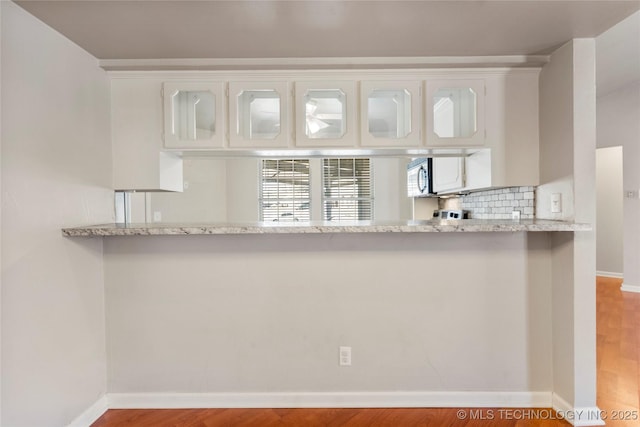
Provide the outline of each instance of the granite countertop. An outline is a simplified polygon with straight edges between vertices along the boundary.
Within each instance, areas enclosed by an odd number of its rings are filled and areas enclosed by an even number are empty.
[[[388,222],[366,221],[342,222],[338,223],[324,222],[277,223],[271,222],[239,223],[183,224],[108,224],[87,226],[61,229],[63,236],[72,237],[131,236],[166,235],[207,235],[230,234],[307,234],[330,233],[419,233],[442,232],[569,232],[593,230],[591,225],[564,221],[544,220],[522,220],[518,221],[506,220],[440,220],[436,219]]]

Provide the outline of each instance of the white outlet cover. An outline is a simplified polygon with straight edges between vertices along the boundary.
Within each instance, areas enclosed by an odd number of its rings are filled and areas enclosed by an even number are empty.
[[[162,221],[162,216],[161,211],[154,211],[153,214],[153,220],[154,222],[158,222]]]
[[[562,194],[560,193],[552,193],[550,198],[551,204],[551,213],[558,213],[562,212],[562,197],[561,199]]]
[[[351,347],[345,346],[340,346],[339,349],[339,365],[342,366],[351,366]]]

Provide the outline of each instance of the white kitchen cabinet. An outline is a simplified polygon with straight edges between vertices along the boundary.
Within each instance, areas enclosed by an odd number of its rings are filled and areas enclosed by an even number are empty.
[[[465,187],[465,158],[459,157],[437,157],[433,159],[433,168],[432,172],[433,182],[433,191],[439,194],[442,193],[453,192],[461,190]]]
[[[181,156],[230,156],[242,151],[257,151],[262,148],[287,149],[302,152],[325,149],[335,156],[341,148],[350,155],[357,149],[379,150],[374,157],[392,149],[411,150],[411,156],[446,156],[454,154],[465,158],[464,187],[459,189],[458,173],[451,179],[439,178],[441,194],[497,187],[537,185],[539,180],[538,69],[522,69],[466,70],[396,70],[391,76],[388,71],[352,70],[337,73],[282,71],[269,72],[268,76],[253,72],[222,72],[112,73],[112,127],[114,188],[121,190],[181,191]],[[167,91],[172,90],[198,91],[204,87],[203,81],[216,96],[213,132],[219,141],[191,140],[166,146]],[[469,88],[475,95],[476,115],[475,136],[481,135],[485,140],[474,146],[465,136],[465,126],[452,130],[455,116],[449,115],[451,137],[433,139],[433,118],[424,110],[433,103],[434,93],[442,100],[440,88],[457,88],[468,91],[458,97],[469,104]],[[266,115],[278,116],[274,103],[278,99],[280,122],[265,120]],[[423,132],[417,146],[413,139],[415,131]],[[449,96],[452,105],[464,105],[454,96]],[[416,109],[414,103],[420,99],[420,81],[423,89],[422,101]],[[410,102],[411,118],[409,127],[406,112]],[[369,93],[374,99],[375,107],[369,108]],[[404,105],[394,110],[389,103]],[[375,113],[369,111],[379,107],[386,107]],[[230,91],[228,97],[224,90],[228,85]],[[196,123],[194,136],[201,126]]]
[[[296,146],[317,148],[334,147],[357,147],[356,95],[356,80],[351,81],[301,81],[295,82],[295,96]]]
[[[191,149],[218,148],[223,146],[225,139],[225,107],[224,82],[165,82],[163,87],[164,105],[164,147],[170,149]]]
[[[449,80],[427,80],[426,99],[426,127],[427,131],[426,140],[427,145],[433,147],[458,147],[481,146],[485,144],[485,82],[481,79],[471,80],[455,79]]]
[[[176,153],[162,151],[163,110],[161,100],[162,80],[150,78],[114,78],[111,82],[111,103],[113,186],[114,190],[131,191],[183,191],[182,158]]]
[[[287,147],[291,130],[289,123],[289,104],[288,85],[286,81],[280,82],[230,82],[229,89],[230,147],[239,148],[264,148]]]
[[[362,81],[360,87],[361,145],[367,147],[381,147],[396,148],[415,147],[420,145],[421,129],[422,81]]]
[[[485,72],[482,77],[486,88],[484,115],[487,138],[483,147],[473,147],[464,159],[464,169],[465,183],[464,188],[447,191],[440,190],[440,194],[475,191],[491,188],[530,186],[539,185],[539,107],[538,98],[539,70],[530,69],[528,70],[512,70],[508,72]]]

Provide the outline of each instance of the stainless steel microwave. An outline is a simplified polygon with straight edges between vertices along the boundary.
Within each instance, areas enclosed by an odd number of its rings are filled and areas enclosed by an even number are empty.
[[[433,163],[432,158],[416,158],[407,165],[407,193],[409,197],[423,197],[434,196],[432,179]]]

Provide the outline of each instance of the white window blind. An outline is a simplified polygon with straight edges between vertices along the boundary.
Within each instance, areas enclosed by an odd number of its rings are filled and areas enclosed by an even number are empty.
[[[261,170],[260,214],[262,221],[310,221],[310,196],[309,159],[285,159],[283,160],[263,160]]]
[[[323,220],[330,221],[373,220],[373,186],[370,159],[360,158],[358,159],[323,159]]]

